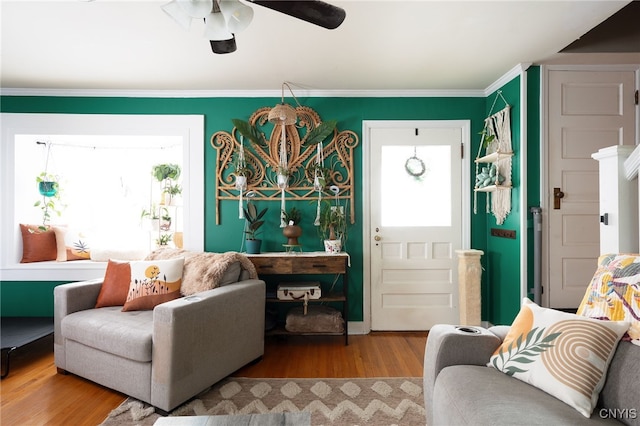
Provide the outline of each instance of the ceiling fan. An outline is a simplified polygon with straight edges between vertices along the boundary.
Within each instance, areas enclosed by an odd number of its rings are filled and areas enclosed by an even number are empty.
[[[221,54],[234,52],[237,48],[235,34],[247,28],[253,18],[253,8],[237,0],[173,0],[161,7],[165,12],[184,28],[189,29],[192,19],[205,19],[205,29],[204,36],[210,40],[211,49],[215,53]],[[341,25],[346,16],[345,10],[320,0],[247,0],[250,2],[328,29],[334,29]]]

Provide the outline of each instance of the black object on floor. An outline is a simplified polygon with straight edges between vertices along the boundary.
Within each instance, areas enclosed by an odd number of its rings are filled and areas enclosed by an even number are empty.
[[[54,333],[54,324],[53,317],[2,317],[0,320],[0,337],[2,356],[2,369],[1,378],[5,378],[9,374],[10,362],[10,354],[16,349]]]

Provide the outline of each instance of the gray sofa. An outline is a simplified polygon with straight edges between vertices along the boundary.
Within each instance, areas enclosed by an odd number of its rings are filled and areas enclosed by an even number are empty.
[[[168,412],[243,366],[261,357],[264,353],[265,283],[257,279],[246,279],[246,275],[240,275],[239,281],[158,305],[151,311],[138,311],[122,312],[119,306],[94,309],[103,279],[60,285],[54,289],[55,309],[55,363],[61,373],[70,372],[150,404],[163,412]]]
[[[424,395],[428,426],[447,425],[576,425],[611,424],[640,425],[640,347],[628,342],[620,342],[609,368],[606,381],[597,406],[589,420],[573,408],[552,396],[532,386],[485,365],[510,328],[503,326],[487,329],[479,327],[458,327],[451,325],[437,325],[430,330],[426,345],[424,363]]]

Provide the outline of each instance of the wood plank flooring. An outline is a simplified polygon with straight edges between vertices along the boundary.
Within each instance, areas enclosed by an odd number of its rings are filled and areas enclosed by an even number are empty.
[[[265,343],[265,354],[262,361],[236,371],[233,376],[258,378],[317,377],[422,377],[423,353],[428,332],[375,332],[364,336],[356,335],[350,337],[348,346],[344,346],[344,339],[339,336],[306,336],[268,337]],[[53,356],[53,338],[48,337],[12,353],[10,375],[0,382],[0,426],[25,425],[99,425],[111,411],[125,400],[126,396],[71,374],[67,375],[57,374]]]

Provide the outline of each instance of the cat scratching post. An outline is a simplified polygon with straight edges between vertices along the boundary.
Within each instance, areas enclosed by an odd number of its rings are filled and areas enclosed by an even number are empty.
[[[460,325],[473,325],[477,326],[481,325],[481,274],[482,268],[480,262],[480,257],[485,253],[480,250],[470,249],[468,250],[456,250],[458,257],[459,302],[460,316]]]

